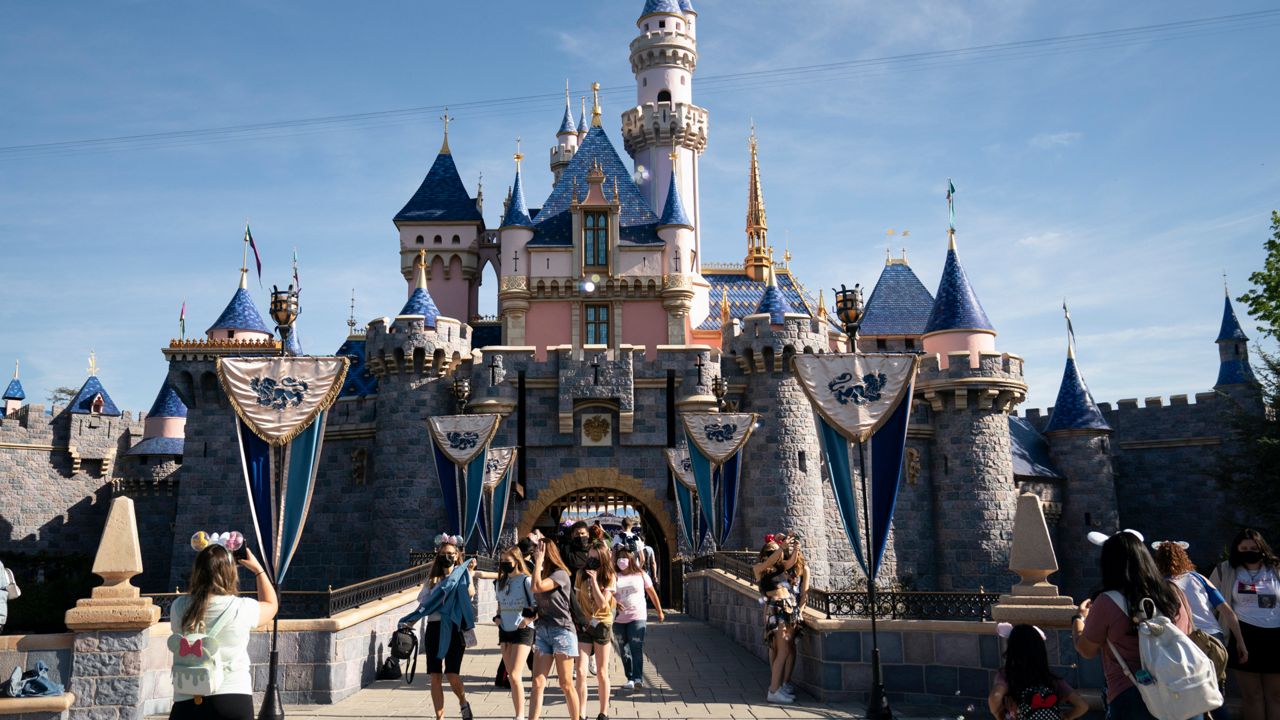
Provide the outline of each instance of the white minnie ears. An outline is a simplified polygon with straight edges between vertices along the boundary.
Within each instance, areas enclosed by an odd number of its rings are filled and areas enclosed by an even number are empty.
[[[1113,536],[1107,534],[1095,531],[1088,532],[1087,538],[1092,544],[1100,546]],[[1123,532],[1128,533],[1137,538],[1139,542],[1144,542],[1144,538],[1142,534],[1135,530],[1131,529],[1124,529],[1118,532]]]
[[[1178,541],[1166,540],[1164,541],[1156,541],[1151,543],[1151,548],[1154,550],[1158,550],[1164,543],[1170,543],[1178,546],[1185,551],[1185,550],[1189,549],[1189,543],[1185,541]]]
[[[1012,632],[1014,625],[1007,622],[1001,622],[996,625],[997,635],[1002,638],[1008,639]],[[1031,627],[1039,634],[1042,640],[1047,640],[1045,632],[1037,626],[1033,625]]]

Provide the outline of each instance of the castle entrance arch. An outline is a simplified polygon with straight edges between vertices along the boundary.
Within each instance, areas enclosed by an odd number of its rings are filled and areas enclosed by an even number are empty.
[[[627,517],[637,520],[644,534],[645,543],[653,548],[658,569],[657,583],[659,596],[665,607],[671,607],[673,598],[673,562],[676,552],[677,535],[674,521],[661,499],[637,480],[612,468],[578,469],[554,480],[531,500],[521,514],[519,532],[521,537],[536,528],[555,538],[564,524],[581,520],[591,524],[599,522],[610,535],[620,530],[622,520]]]

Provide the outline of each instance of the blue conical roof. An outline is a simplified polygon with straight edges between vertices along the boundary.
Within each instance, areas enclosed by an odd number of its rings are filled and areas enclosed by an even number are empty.
[[[403,316],[408,315],[424,317],[426,327],[434,328],[440,313],[429,292],[424,288],[416,288],[411,295],[399,314]]]
[[[450,152],[443,150],[438,156],[418,189],[394,219],[395,221],[466,222],[482,221],[482,216],[462,182]]]
[[[587,133],[589,126],[586,112],[584,105],[578,122],[577,131],[580,134]]]
[[[770,269],[770,277],[760,301],[756,309],[756,314],[769,314],[771,324],[779,325],[785,323],[785,315],[794,313],[792,306],[786,297],[778,287]]]
[[[22,385],[19,379],[15,377],[11,380],[6,389],[3,396],[3,400],[24,400],[26,396]]]
[[[691,0],[678,0],[680,10],[684,13],[696,12],[692,5]]]
[[[969,282],[953,245],[948,251],[947,257],[942,276],[924,332],[929,333],[953,330],[982,330],[995,332]]]
[[[187,407],[171,385],[166,381],[160,390],[148,413],[148,417],[165,418],[183,418],[187,416]]]
[[[682,15],[680,4],[677,0],[646,0],[641,16],[641,18],[660,13]]]
[[[76,414],[92,414],[93,399],[100,393],[104,402],[101,415],[118,416],[122,414],[116,406],[96,375],[89,377],[76,395],[70,402],[68,406],[69,412]]]
[[[1229,297],[1224,298],[1224,310],[1219,334],[1216,341],[1218,342],[1231,341],[1247,341],[1248,339],[1243,330],[1239,322]]]
[[[561,125],[556,135],[573,134],[577,133],[568,99],[567,97],[564,114]]]
[[[1045,433],[1062,430],[1088,429],[1107,430],[1111,429],[1095,403],[1080,374],[1074,357],[1068,356],[1059,392],[1050,419],[1045,429]]]
[[[885,266],[866,304],[859,330],[863,336],[922,335],[934,305],[934,298],[908,265],[903,261],[894,261]]]
[[[253,331],[270,334],[248,292],[244,287],[237,289],[233,297],[215,323],[208,328],[207,332],[216,330]]]
[[[672,171],[668,191],[663,213],[658,222],[659,226],[672,225],[683,225],[692,227],[692,223],[686,214],[678,190],[675,172]]]
[[[533,227],[533,221],[528,212],[522,188],[521,174],[518,166],[512,188],[512,195],[505,214],[501,223],[501,227]],[[571,126],[569,131],[573,131]]]

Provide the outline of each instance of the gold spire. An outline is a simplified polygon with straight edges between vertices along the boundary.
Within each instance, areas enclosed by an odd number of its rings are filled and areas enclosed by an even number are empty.
[[[784,265],[788,271],[789,269],[789,265],[792,258],[789,247],[789,230],[785,234]]]
[[[824,291],[820,288],[817,311],[817,317],[822,318],[827,318],[827,310],[825,306]]]
[[[96,352],[92,349],[89,355],[89,366],[86,370],[90,376],[97,376],[99,369],[96,362]]]
[[[440,154],[451,154],[448,140],[449,124],[454,118],[449,115],[447,106],[444,107],[444,114],[439,118],[443,121],[444,134],[442,146],[440,150]]]
[[[722,287],[722,296],[720,306],[722,324],[726,325],[730,322],[731,316],[730,304],[727,295],[727,289]]]
[[[516,139],[516,151],[513,157],[516,163],[517,167],[517,173],[519,170],[520,164],[524,157],[521,151],[521,137],[518,136]]]
[[[749,140],[750,157],[749,174],[749,192],[746,225],[748,244],[748,251],[744,266],[746,273],[752,280],[761,281],[765,279],[765,268],[771,266],[771,252],[767,240],[767,221],[758,161],[757,142],[753,123]]]
[[[349,320],[347,322],[349,329],[349,335],[355,334],[355,328],[357,323],[355,317],[355,296],[356,292],[353,287],[351,295]]]
[[[593,111],[591,123],[593,127],[601,127],[601,108],[599,102],[599,97],[600,83],[596,82],[592,83],[593,99]]]
[[[426,267],[425,259],[426,255],[425,249],[419,249],[415,264],[416,270],[416,276],[415,289],[427,290]]]

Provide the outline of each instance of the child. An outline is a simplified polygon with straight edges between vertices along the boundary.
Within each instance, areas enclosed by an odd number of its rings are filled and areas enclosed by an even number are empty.
[[[988,700],[989,709],[996,720],[1073,720],[1082,716],[1088,711],[1088,706],[1079,694],[1067,683],[1050,672],[1044,636],[1040,629],[1032,625],[1000,623],[996,631],[1007,640],[1004,669],[998,672]],[[1070,709],[1061,708],[1069,702]]]

